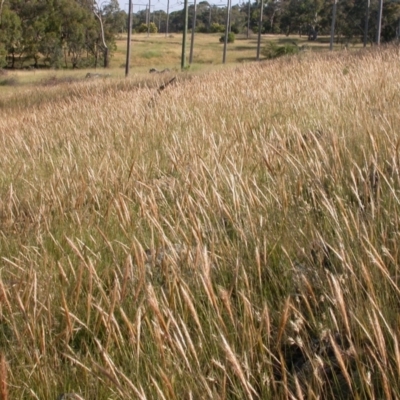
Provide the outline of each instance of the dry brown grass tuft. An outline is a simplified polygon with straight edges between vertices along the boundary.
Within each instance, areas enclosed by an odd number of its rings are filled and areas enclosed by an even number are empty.
[[[3,400],[8,400],[8,382],[7,363],[4,354],[1,353],[0,356],[0,399]]]

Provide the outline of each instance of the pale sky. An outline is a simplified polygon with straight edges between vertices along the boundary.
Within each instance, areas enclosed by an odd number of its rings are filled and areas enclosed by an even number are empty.
[[[150,0],[151,6],[151,10],[154,11],[162,10],[167,11],[167,0]],[[133,4],[133,12],[135,13],[141,10],[144,10],[149,3],[149,1],[143,0],[132,0]],[[183,9],[183,0],[170,0],[170,12],[177,11]],[[227,2],[226,0],[209,0],[209,4],[216,5],[226,6]],[[128,0],[119,0],[120,8],[128,12]],[[231,5],[236,5],[243,2],[243,0],[233,0]],[[189,4],[193,4],[193,0],[189,0]],[[203,0],[197,0],[197,4],[198,3]],[[247,0],[245,1],[247,4]]]

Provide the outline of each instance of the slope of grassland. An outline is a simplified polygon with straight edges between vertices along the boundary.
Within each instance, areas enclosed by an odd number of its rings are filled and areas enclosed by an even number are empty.
[[[73,393],[85,400],[119,399],[352,398],[400,398],[399,303],[399,211],[400,53],[398,47],[351,54],[317,55],[313,54],[232,68],[199,76],[180,75],[158,95],[156,88],[170,77],[158,76],[144,85],[132,80],[89,81],[43,88],[9,96],[0,108],[0,263],[0,393],[3,398],[56,399],[61,393]]]

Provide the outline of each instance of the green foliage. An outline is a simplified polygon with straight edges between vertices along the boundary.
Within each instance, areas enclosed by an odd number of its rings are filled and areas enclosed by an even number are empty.
[[[0,38],[0,66],[6,66],[6,59],[7,55],[10,56],[12,67],[16,58],[13,56],[21,50],[22,42],[22,31],[21,20],[17,14],[6,6],[3,10],[1,21]]]
[[[231,26],[231,31],[235,34],[239,34],[240,32],[240,27],[236,24],[235,24]]]
[[[0,57],[0,65],[6,65],[11,68],[20,67],[33,62],[36,67],[44,65],[59,68],[65,63],[65,67],[71,66],[75,68],[89,62],[96,64],[100,56],[104,56],[107,46],[109,57],[115,46],[115,35],[121,31],[121,26],[124,13],[119,10],[118,2],[113,0],[101,9],[92,10],[94,5],[90,2],[71,0],[55,0],[22,2],[21,0],[15,0],[5,3],[2,11],[0,35],[0,42],[2,46]],[[101,26],[103,26],[105,43],[104,45]]]
[[[400,34],[399,29],[399,23],[398,23],[400,16],[400,5],[395,3],[386,3],[384,5],[385,17],[383,21],[382,38],[384,41],[388,42],[396,38]]]
[[[217,23],[213,23],[212,25],[211,23],[210,32],[212,33],[216,33],[225,32],[225,26],[221,24]]]
[[[147,24],[143,23],[141,25],[136,28],[136,32],[139,33],[144,33],[148,31],[148,29]]]
[[[7,52],[5,48],[4,44],[0,43],[0,68],[4,67],[7,64],[6,59]]]
[[[157,33],[158,31],[158,29],[155,23],[151,22],[149,26],[145,23],[142,23],[136,30],[136,32],[141,33],[145,33],[149,31],[149,33]]]
[[[44,56],[44,61],[49,64],[49,66],[57,68],[61,67],[62,58],[63,54],[62,53],[62,46],[61,41],[55,32],[50,32],[46,34],[45,33],[43,41],[39,45],[39,49],[40,53]]]
[[[235,33],[231,32],[229,33],[228,34],[228,43],[234,43],[235,39]],[[225,35],[222,35],[219,40],[221,42],[219,43],[224,43],[225,39]]]
[[[277,45],[275,42],[269,42],[266,46],[262,51],[262,53],[266,58],[271,59],[277,58],[282,56],[289,55],[297,54],[299,52],[299,48],[295,45],[291,44],[285,44],[282,46]]]

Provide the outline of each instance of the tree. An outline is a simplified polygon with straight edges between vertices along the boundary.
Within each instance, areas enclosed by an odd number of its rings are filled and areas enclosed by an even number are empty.
[[[15,60],[16,54],[21,53],[21,42],[22,36],[21,21],[17,14],[13,11],[8,8],[9,7],[4,7],[2,13],[1,21],[0,38],[0,43],[2,44],[3,48],[1,52],[0,61],[1,66],[7,65],[7,54],[10,61],[9,66],[14,69],[15,65]]]
[[[93,0],[0,0],[0,27],[1,53],[6,52],[9,67],[15,67],[16,60],[19,59],[21,67],[26,62],[33,60],[35,67],[39,67],[39,63],[42,59],[47,66],[60,67],[62,58],[64,58],[65,67],[70,62],[74,68],[92,63],[96,65],[99,54],[103,52],[106,65],[111,52],[115,47],[115,36],[126,28],[126,13],[121,11],[117,0],[111,0],[100,8],[93,9]],[[5,60],[3,55],[3,65]]]

